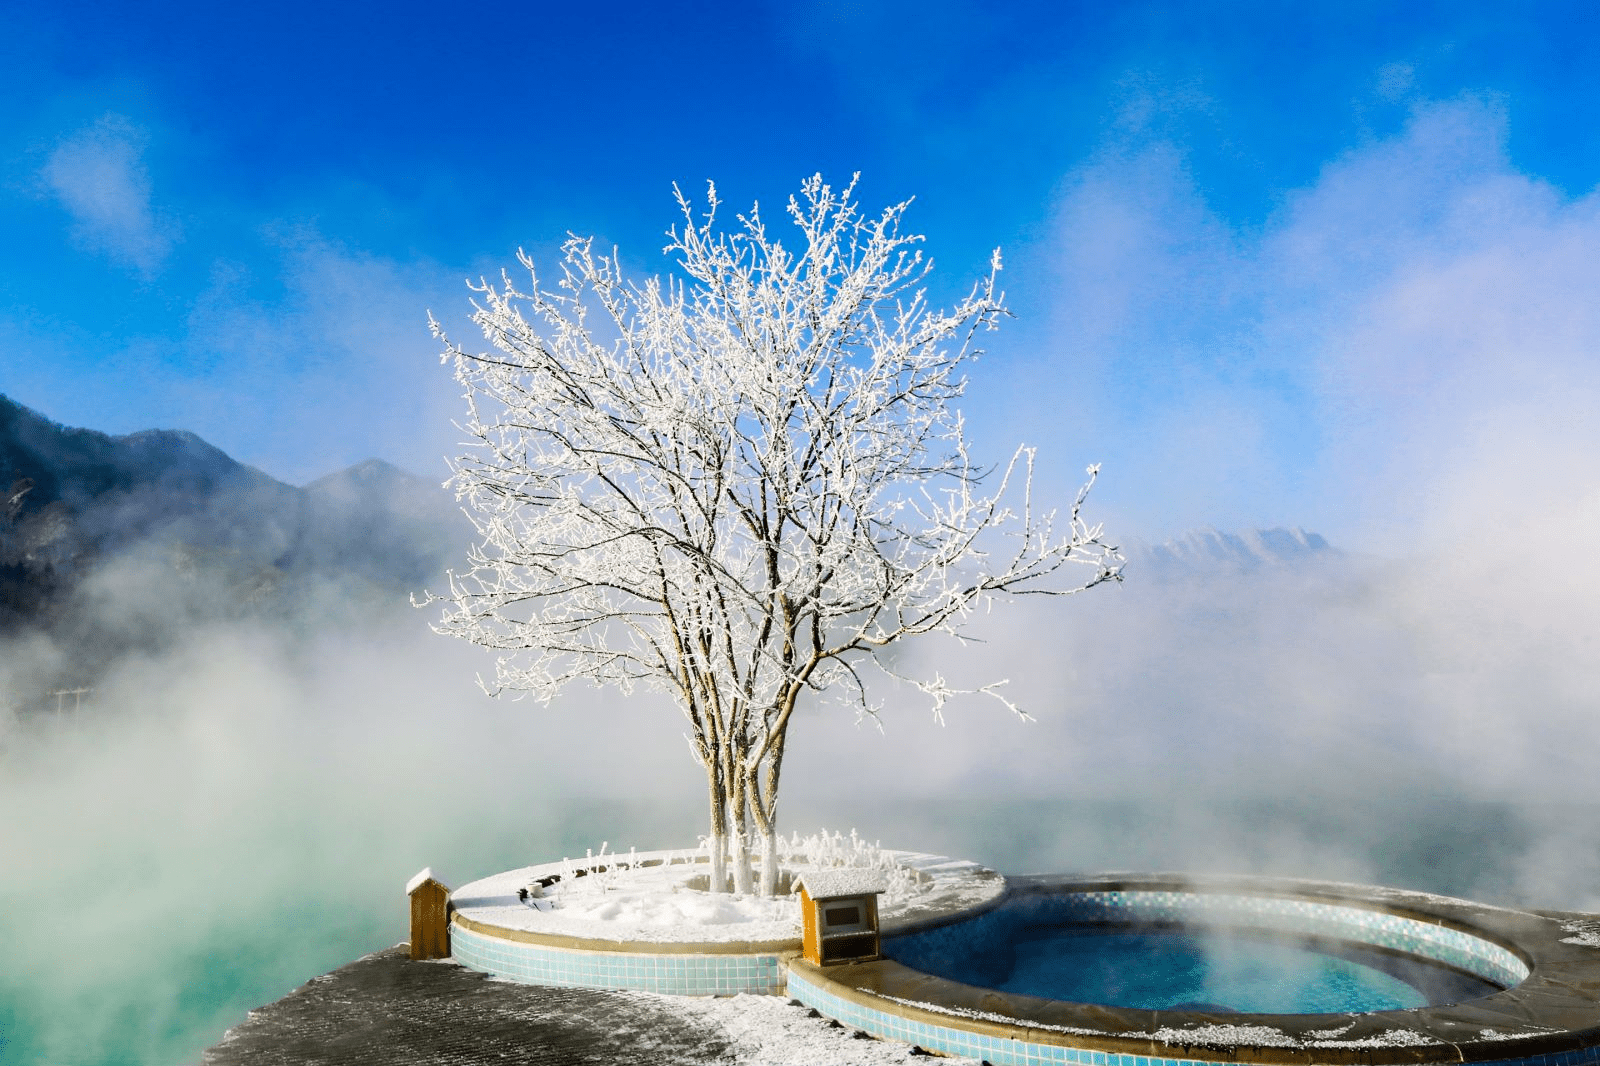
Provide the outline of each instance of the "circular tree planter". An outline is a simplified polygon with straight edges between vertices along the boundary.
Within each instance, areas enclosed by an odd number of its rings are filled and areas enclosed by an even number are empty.
[[[451,955],[463,965],[513,981],[563,986],[641,990],[684,995],[782,994],[787,982],[786,960],[800,953],[800,901],[792,894],[764,901],[702,891],[709,864],[697,853],[661,851],[525,867],[471,882],[451,893]],[[917,890],[882,907],[881,922],[884,933],[905,932],[973,915],[995,904],[1006,891],[1000,874],[974,863],[923,853],[887,852],[900,876]],[[808,868],[785,863],[790,879]]]

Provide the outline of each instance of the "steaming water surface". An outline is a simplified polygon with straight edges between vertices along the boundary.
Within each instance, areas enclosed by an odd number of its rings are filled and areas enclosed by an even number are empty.
[[[599,847],[680,847],[704,830],[702,777],[683,749],[677,712],[598,694],[546,709],[485,700],[470,681],[483,664],[425,633],[370,636],[309,626],[306,641],[241,628],[185,638],[171,654],[128,663],[102,682],[96,702],[73,721],[0,730],[0,941],[0,1063],[154,1066],[193,1062],[251,1009],[406,933],[405,880],[425,865],[465,879]],[[1491,730],[1477,759],[1462,746],[1397,750],[1395,729],[1411,719],[1388,702],[1338,699],[1340,743],[1273,707],[1244,706],[1240,694],[1260,693],[1258,641],[1230,629],[1187,675],[1180,654],[1161,654],[1163,629],[1129,623],[1112,637],[1145,633],[1138,659],[1162,661],[1164,671],[1127,670],[1124,688],[1033,694],[1040,721],[1025,728],[973,709],[937,728],[913,707],[898,708],[885,735],[822,714],[808,720],[785,763],[784,829],[857,828],[866,839],[972,859],[1009,873],[1158,870],[1277,875],[1394,885],[1492,902],[1582,909],[1597,901],[1600,816],[1586,793],[1588,775],[1542,772],[1539,781],[1573,783],[1569,802],[1513,805],[1483,784],[1482,765],[1520,766]],[[1587,733],[1538,746],[1539,758],[1594,749]],[[1036,626],[1056,648],[1097,648],[1067,639],[1056,624]],[[0,673],[43,656],[8,648]],[[1384,707],[1380,729],[1345,708]],[[985,645],[1033,654],[1025,640]]]
[[[1491,994],[1495,986],[1445,972],[1416,959],[1389,957],[1341,944],[1334,955],[1328,946],[1236,930],[1159,928],[1108,931],[1102,928],[1068,927],[1031,931],[1011,947],[1010,972],[997,986],[1000,990],[1054,999],[1150,1010],[1197,1010],[1284,1014],[1355,1012],[1407,1009]]]

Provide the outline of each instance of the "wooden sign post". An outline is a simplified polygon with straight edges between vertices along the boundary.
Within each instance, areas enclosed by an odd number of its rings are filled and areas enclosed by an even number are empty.
[[[411,923],[410,930],[410,958],[414,960],[446,958],[450,956],[449,929],[450,908],[449,903],[450,887],[435,877],[431,867],[422,870],[409,881],[405,889],[410,900]]]
[[[877,896],[887,888],[884,879],[876,870],[832,870],[800,875],[803,936],[803,957],[818,966],[880,958],[880,947]]]

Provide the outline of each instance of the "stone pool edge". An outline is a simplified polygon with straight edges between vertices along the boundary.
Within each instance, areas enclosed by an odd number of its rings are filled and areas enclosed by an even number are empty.
[[[1469,932],[1511,950],[1529,964],[1530,975],[1515,988],[1461,1004],[1362,1014],[1258,1015],[1142,1011],[1054,1001],[984,989],[928,975],[887,959],[822,969],[799,959],[789,961],[789,994],[812,1008],[873,1035],[913,1043],[928,1050],[973,1056],[995,1063],[1060,1063],[1072,1066],[1158,1066],[1245,1062],[1306,1066],[1310,1064],[1519,1063],[1529,1066],[1582,1066],[1600,1061],[1600,961],[1596,948],[1568,942],[1562,918],[1419,893],[1334,882],[1163,874],[1113,874],[1088,877],[1041,875],[1008,878],[1008,895],[1076,891],[1200,891],[1264,895],[1366,909]],[[1400,1044],[1381,1042],[1394,1030],[1412,1034],[1425,1042]],[[1314,1039],[1338,1029],[1338,1040]],[[1265,1036],[1287,1043],[1248,1042]]]

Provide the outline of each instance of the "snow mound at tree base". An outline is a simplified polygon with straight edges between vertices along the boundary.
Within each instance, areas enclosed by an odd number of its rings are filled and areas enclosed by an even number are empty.
[[[710,864],[702,851],[660,851],[524,867],[476,880],[452,892],[454,911],[476,923],[514,931],[610,942],[772,944],[801,939],[801,918],[798,892],[770,897],[707,892],[691,884],[704,884]],[[1004,878],[979,864],[923,853],[874,849],[873,867],[888,873],[892,890],[880,897],[880,926],[889,931],[993,903],[1004,890]],[[817,859],[785,855],[781,864],[785,886],[809,873],[849,868]]]

